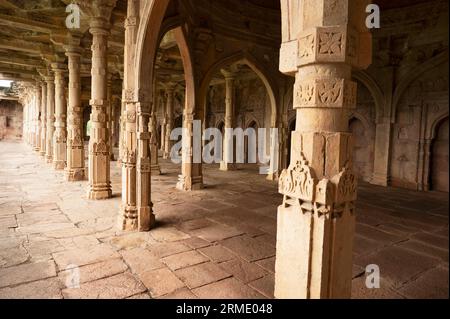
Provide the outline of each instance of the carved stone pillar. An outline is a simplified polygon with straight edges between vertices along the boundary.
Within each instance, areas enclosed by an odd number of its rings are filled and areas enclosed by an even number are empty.
[[[41,107],[41,87],[39,82],[36,82],[36,85],[34,89],[34,124],[33,145],[34,149],[36,152],[40,152],[40,144],[41,140],[40,133],[41,122],[40,121],[41,115],[40,111]]]
[[[67,106],[65,96],[65,78],[64,80],[65,65],[61,64],[52,64],[52,68],[54,72],[55,80],[55,129],[53,141],[53,165],[56,170],[63,170],[66,165],[66,156],[67,130],[66,132]]]
[[[194,114],[185,112],[183,118],[183,126],[182,149],[182,171],[177,184],[177,189],[184,191],[188,191],[197,190],[203,188],[202,163],[202,150],[201,139],[202,127],[200,121],[194,121]],[[194,134],[198,134],[197,138],[194,140]]]
[[[40,137],[40,155],[44,157],[45,157],[46,151],[46,141],[47,119],[47,85],[45,81],[41,82],[41,118]]]
[[[389,173],[389,169],[391,142],[391,132],[392,126],[390,118],[383,118],[376,126],[375,148],[374,151],[374,166],[373,175],[371,180],[371,184],[383,186],[388,186],[390,179]]]
[[[166,122],[164,150],[163,159],[170,159],[170,154],[173,144],[170,138],[171,133],[173,129],[174,121],[174,100],[175,84],[169,84],[166,89]]]
[[[294,104],[297,114],[296,130],[292,135],[292,154],[290,166],[281,173],[279,180],[279,192],[284,195],[283,204],[278,208],[277,249],[275,275],[275,298],[349,298],[351,294],[353,236],[355,223],[356,177],[352,171],[352,138],[348,125],[350,110],[356,106],[356,83],[351,81],[351,67],[364,68],[370,63],[371,39],[364,24],[366,0],[341,0],[337,6],[335,0],[292,0],[282,2],[283,41],[280,59],[280,71],[290,75],[295,75]]]
[[[147,219],[143,220],[139,218],[137,207],[137,162],[136,155],[137,151],[136,146],[137,142],[136,117],[136,99],[134,87],[134,81],[135,77],[133,61],[134,61],[134,51],[136,44],[137,31],[139,22],[138,14],[139,10],[138,2],[134,0],[128,0],[127,13],[127,18],[125,21],[125,36],[124,59],[124,75],[122,101],[123,111],[121,115],[122,127],[122,155],[121,159],[122,169],[122,203],[120,211],[119,226],[122,230],[130,230],[130,231],[149,228],[149,226],[142,223],[148,223]]]
[[[112,79],[111,75],[108,75],[107,88],[107,102],[108,100],[107,115],[108,120],[107,124],[109,132],[109,136],[110,156],[110,160],[113,161],[115,160],[113,149],[113,111],[112,90]]]
[[[55,125],[54,127],[55,119],[55,85],[53,76],[46,76],[45,79],[47,86],[47,119],[46,142],[46,159],[47,163],[53,163],[53,137],[55,130]]]
[[[157,121],[156,112],[157,98],[155,97],[154,101],[155,101],[152,105],[151,113],[149,121],[150,143],[150,153],[151,167],[151,171],[152,175],[159,175],[161,174],[161,170],[158,161],[158,152],[157,129]],[[155,95],[156,97],[156,93],[155,91]]]
[[[108,29],[110,25],[103,19],[94,17],[91,21],[89,30],[93,37],[92,52],[92,68],[91,99],[90,104],[92,108],[91,121],[92,125],[91,134],[89,145],[89,186],[88,195],[89,199],[97,200],[110,198],[112,194],[110,179],[110,142],[109,131],[107,123],[108,119],[107,112],[108,105],[107,96],[107,45],[109,33]]]
[[[68,96],[67,147],[67,156],[66,179],[69,181],[79,181],[84,180],[85,176],[84,140],[83,127],[83,109],[81,103],[81,76],[80,74],[81,60],[80,48],[68,46],[66,49],[66,54],[68,58],[69,75]]]
[[[224,125],[225,131],[224,137],[223,154],[223,158],[220,164],[220,170],[224,171],[235,170],[236,166],[234,153],[235,153],[233,137],[234,121],[235,123],[234,114],[234,104],[235,92],[234,83],[235,79],[234,74],[225,70],[222,70],[222,74],[224,75],[226,84],[225,107],[225,121]]]
[[[151,202],[151,163],[150,134],[148,125],[150,116],[151,106],[151,102],[146,99],[145,95],[140,97],[140,102],[136,104],[137,126],[137,173],[137,205],[138,227],[138,231],[149,231],[154,225],[155,221],[155,217],[152,209],[153,205]]]

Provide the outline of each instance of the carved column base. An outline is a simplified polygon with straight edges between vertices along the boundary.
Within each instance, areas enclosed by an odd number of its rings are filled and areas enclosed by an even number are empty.
[[[107,184],[103,185],[91,185],[89,190],[88,193],[88,198],[92,200],[99,200],[108,199],[112,197],[112,193],[111,186],[110,184]]]
[[[36,146],[34,147],[34,151],[40,153],[40,147]]]
[[[46,163],[51,164],[53,163],[53,156],[47,155],[46,156]]]
[[[81,181],[85,180],[85,169],[81,168],[77,169],[71,169],[66,171],[66,180],[70,182]]]
[[[56,161],[53,161],[53,166],[55,170],[64,170],[66,165],[65,162],[66,161],[60,160]]]
[[[203,177],[201,176],[192,177],[181,175],[179,175],[179,180],[176,186],[177,189],[183,191],[188,191],[199,190],[204,188],[203,181]]]
[[[152,211],[151,207],[143,208],[139,209],[139,212],[135,206],[121,207],[122,213],[119,219],[119,228],[124,231],[148,231],[154,227],[156,222],[155,216]]]
[[[39,156],[40,154],[40,156],[45,158],[46,154],[46,152],[44,151],[40,151]]]
[[[237,170],[237,165],[234,163],[226,163],[228,162],[221,161],[220,164],[220,170],[223,171],[232,171]]]

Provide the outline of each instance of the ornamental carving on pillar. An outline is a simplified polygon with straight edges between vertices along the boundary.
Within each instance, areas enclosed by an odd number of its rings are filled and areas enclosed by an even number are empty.
[[[105,155],[105,156],[109,155],[109,149],[107,144],[104,140],[100,140],[98,143],[94,143],[92,147],[92,155]]]
[[[288,169],[284,170],[281,174],[279,180],[279,192],[286,196],[295,198],[311,202],[314,200],[314,197],[316,181],[314,175],[305,158],[301,155],[301,159],[291,164]]]
[[[336,186],[336,192],[335,203],[341,203],[352,202],[356,200],[357,190],[357,177],[352,171],[349,163],[347,163],[341,173],[340,173],[332,179]]]

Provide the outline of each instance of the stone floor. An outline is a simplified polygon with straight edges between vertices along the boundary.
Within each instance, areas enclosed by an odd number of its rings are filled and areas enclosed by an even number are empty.
[[[205,166],[205,190],[188,193],[179,192],[174,188],[179,168],[171,163],[161,163],[164,175],[152,177],[153,200],[159,226],[148,233],[122,233],[115,228],[120,201],[120,171],[114,161],[111,166],[114,198],[106,201],[90,201],[86,199],[87,182],[68,183],[26,145],[0,141],[0,298],[273,298],[276,227],[276,208],[281,202],[281,196],[276,193],[276,183],[267,181],[252,168],[226,173],[219,171],[216,166]],[[353,298],[448,298],[448,194],[432,193],[420,193],[398,189],[377,187],[364,184],[359,189],[357,234],[355,239]],[[380,289],[367,289],[365,285],[365,267],[370,264],[378,264],[382,276]],[[81,285],[76,287],[77,277]]]

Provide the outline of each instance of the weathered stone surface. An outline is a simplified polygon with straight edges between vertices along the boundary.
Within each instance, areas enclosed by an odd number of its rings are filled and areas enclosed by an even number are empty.
[[[191,231],[191,234],[207,241],[212,242],[216,242],[228,238],[234,237],[243,234],[243,232],[228,226],[218,224],[214,224],[214,225]]]
[[[223,247],[219,245],[216,245],[212,246],[200,249],[198,251],[205,255],[209,258],[214,262],[219,263],[230,260],[236,257],[235,255],[228,250]]]
[[[186,239],[187,239],[191,236],[181,231],[180,231],[173,227],[160,227],[162,228],[157,228],[151,231],[150,234],[156,241],[163,242],[167,242],[180,241]]]
[[[274,285],[275,279],[273,274],[269,274],[269,275],[251,282],[250,281],[249,286],[253,288],[260,293],[268,298],[274,298]]]
[[[162,260],[170,269],[175,270],[202,263],[208,261],[208,258],[197,252],[193,251],[188,251],[190,252],[186,252],[178,254],[163,258]]]
[[[67,288],[62,291],[64,298],[69,299],[113,299],[126,298],[143,292],[147,289],[129,273],[122,273],[114,276],[83,284],[78,288]]]
[[[203,248],[211,245],[211,243],[200,238],[196,237],[192,237],[182,242],[191,248],[194,249],[196,249]]]
[[[123,251],[121,253],[125,262],[129,265],[133,273],[141,274],[148,271],[156,269],[163,268],[164,266],[155,255],[152,254],[149,250],[141,248],[136,248],[131,250]]]
[[[73,268],[59,272],[58,276],[65,288],[69,288],[73,284],[71,280],[74,278],[74,275],[78,276],[80,284],[93,281],[104,278],[108,277],[125,272],[128,268],[126,264],[122,260],[118,259],[112,259],[89,265],[77,268]]]
[[[0,250],[0,267],[8,267],[21,264],[25,262],[29,259],[29,256],[26,250],[22,247],[14,247],[12,248],[4,249]]]
[[[49,278],[51,279],[37,281],[12,287],[6,287],[0,289],[0,299],[62,299],[63,297],[61,291],[62,287],[61,283],[58,279],[54,278]]]
[[[180,242],[175,242],[171,243],[165,243],[151,244],[148,248],[152,253],[160,258],[162,258],[192,250],[188,246]]]
[[[233,278],[229,278],[224,280],[207,285],[193,290],[193,293],[200,298],[205,299],[245,299],[259,299],[263,298],[263,296],[251,288],[241,283],[237,280]]]
[[[220,266],[223,270],[232,275],[244,283],[248,283],[256,280],[262,277],[268,273],[254,263],[250,263],[244,260],[240,259],[234,259],[220,264]]]
[[[24,264],[7,268],[0,268],[0,287],[10,286],[25,283],[56,276],[56,268],[54,262],[50,261],[48,262],[43,262],[27,264]]]
[[[408,298],[417,299],[448,299],[449,291],[448,269],[437,267],[438,268],[431,269],[422,274],[416,279],[406,284],[406,285],[399,289],[400,293]]]
[[[418,254],[409,250],[395,247],[388,247],[376,253],[356,258],[354,263],[364,268],[368,265],[375,264],[379,266],[382,277],[390,281],[394,287],[399,287],[413,278],[417,275],[437,265],[440,260],[433,258]]]
[[[155,298],[163,296],[185,287],[182,281],[179,280],[170,270],[166,268],[162,268],[151,271],[146,272],[139,276],[141,280],[148,289],[152,297]]]
[[[231,276],[231,275],[222,270],[220,267],[213,263],[205,263],[197,265],[191,267],[180,269],[175,271],[175,275],[181,279],[190,289],[192,289],[212,283],[226,278]]]
[[[271,257],[275,255],[275,248],[262,242],[247,236],[239,236],[221,241],[220,244],[227,248],[242,258],[250,262],[253,261]]]
[[[76,249],[52,254],[57,265],[60,270],[65,270],[68,266],[72,265],[80,267],[86,265],[95,263],[109,259],[115,258],[119,258],[121,256],[108,246],[104,244],[100,244],[89,248],[81,249]]]
[[[190,290],[186,288],[182,288],[182,289],[177,290],[162,297],[160,298],[165,299],[195,299],[197,298]]]

